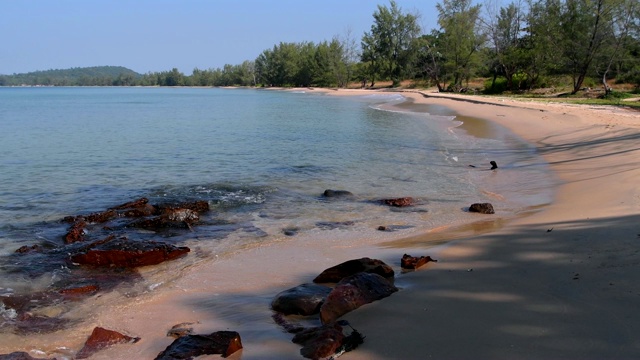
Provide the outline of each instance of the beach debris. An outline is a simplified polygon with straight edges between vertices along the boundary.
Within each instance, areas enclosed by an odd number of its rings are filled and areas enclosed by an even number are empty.
[[[495,212],[493,207],[491,203],[475,203],[469,206],[469,212],[474,212],[484,214],[494,214]]]
[[[239,333],[234,331],[219,331],[206,335],[187,335],[180,337],[175,340],[162,352],[154,359],[159,360],[191,359],[203,355],[221,354],[223,357],[227,357],[239,350],[243,348]]]
[[[188,247],[178,247],[161,242],[151,241],[139,242],[141,241],[128,241],[125,237],[103,242],[98,242],[86,249],[71,256],[71,261],[78,264],[100,267],[120,267],[131,268],[158,264],[169,260],[173,260],[191,251]]]
[[[85,343],[82,349],[77,354],[75,358],[78,359],[84,359],[89,357],[101,350],[116,344],[133,343],[139,342],[140,338],[128,336],[115,331],[106,329],[101,327],[96,327]]]
[[[285,315],[301,315],[306,316],[319,313],[320,307],[332,289],[326,286],[313,283],[305,283],[281,292],[276,295],[271,304],[272,309]]]
[[[553,227],[548,229],[547,229],[546,233],[547,231],[547,233],[553,231],[554,228]]]
[[[190,326],[194,324],[190,322],[184,322],[186,323],[181,323],[173,326],[169,331],[168,329],[167,335],[168,337],[179,338],[183,336],[190,335],[193,333],[193,327]]]
[[[325,198],[353,198],[354,194],[348,191],[344,190],[334,190],[328,189],[323,192],[322,197]]]
[[[334,359],[346,352],[351,351],[364,342],[364,336],[356,330],[351,327],[347,321],[342,321],[303,330],[296,334],[292,340],[295,343],[303,346],[300,352],[303,357],[311,359],[321,359],[325,358]],[[342,326],[348,326],[351,330],[350,334],[345,334],[346,329]]]
[[[415,203],[415,199],[411,197],[400,197],[402,198],[398,198],[382,199],[378,201],[384,205],[395,207],[404,207],[413,206]]]
[[[371,273],[375,273],[385,278],[391,279],[395,276],[393,269],[381,260],[364,257],[359,259],[352,259],[332,267],[326,269],[319,274],[313,281],[315,283],[336,283],[346,277],[362,272]]]
[[[328,324],[333,322],[343,315],[358,308],[363,305],[389,296],[399,290],[389,280],[377,274],[361,272],[343,279],[333,288],[320,308],[320,319],[323,324]]]
[[[494,161],[490,161],[491,168],[490,169],[490,170],[494,170],[498,168],[498,166],[496,162]],[[467,166],[474,168],[478,168],[476,167],[478,166],[470,164],[470,165]]]
[[[424,265],[429,262],[436,262],[438,261],[428,256],[414,257],[405,253],[401,259],[401,269],[414,270]]]

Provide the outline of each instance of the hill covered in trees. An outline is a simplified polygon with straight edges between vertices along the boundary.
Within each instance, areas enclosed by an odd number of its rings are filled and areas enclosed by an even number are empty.
[[[0,75],[0,86],[42,85],[69,86],[108,86],[129,85],[133,84],[142,76],[136,72],[127,68],[119,66],[98,66],[94,67],[80,67],[68,69],[57,69],[9,75]]]

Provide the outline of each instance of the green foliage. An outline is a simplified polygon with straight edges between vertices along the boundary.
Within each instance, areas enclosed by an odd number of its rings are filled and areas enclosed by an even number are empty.
[[[100,86],[123,85],[132,85],[141,75],[127,68],[116,66],[100,66],[96,67],[89,67],[40,71],[2,76],[0,80],[0,86],[42,85],[57,86]]]

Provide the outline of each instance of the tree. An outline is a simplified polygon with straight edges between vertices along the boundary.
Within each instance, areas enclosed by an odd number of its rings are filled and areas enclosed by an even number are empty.
[[[391,79],[394,87],[398,85],[403,76],[411,72],[416,53],[416,40],[421,31],[418,21],[418,16],[413,14],[403,14],[395,1],[391,0],[389,8],[378,4],[378,10],[373,14],[374,22],[370,32],[363,34],[363,61],[370,61],[373,69],[378,70],[377,65],[382,71],[382,75]]]
[[[445,59],[444,68],[445,72],[451,77],[451,82],[450,87],[455,91],[462,89],[462,81],[468,79],[473,73],[477,66],[479,60],[478,52],[485,39],[484,35],[480,33],[478,27],[481,5],[471,6],[471,0],[444,0],[436,5],[438,12],[438,23],[441,29],[441,34],[440,38],[441,44],[440,51]]]

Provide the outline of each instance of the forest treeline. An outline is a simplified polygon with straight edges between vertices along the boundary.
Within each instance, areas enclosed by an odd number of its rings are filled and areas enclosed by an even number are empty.
[[[358,37],[349,31],[323,42],[280,43],[266,49],[255,58],[236,65],[228,64],[221,68],[203,70],[195,68],[189,76],[175,68],[169,71],[136,74],[130,70],[111,75],[67,77],[54,76],[45,72],[0,76],[0,85],[88,85],[111,86],[248,86],[345,87],[356,82],[363,87],[372,87],[381,82],[390,82],[396,87],[404,80],[412,80],[428,86],[437,86],[440,91],[465,91],[471,78],[486,78],[483,91],[495,93],[561,85],[567,86],[575,93],[585,87],[599,86],[608,91],[610,80],[633,84],[640,89],[640,0],[516,0],[509,2],[489,0],[477,5],[470,0],[442,0],[437,3],[438,28],[427,31],[420,27],[420,13],[406,12],[393,0],[387,5],[378,5],[370,30]]]

